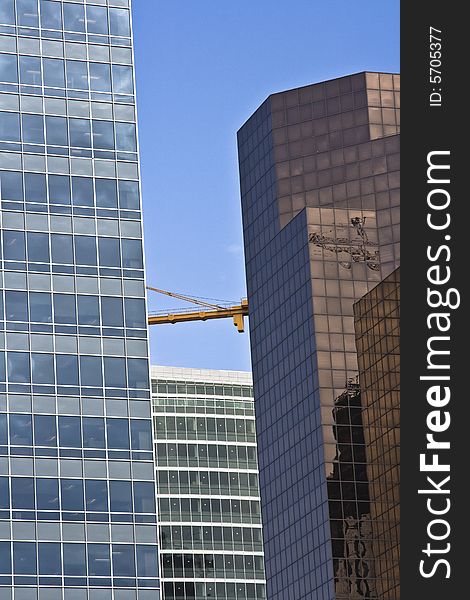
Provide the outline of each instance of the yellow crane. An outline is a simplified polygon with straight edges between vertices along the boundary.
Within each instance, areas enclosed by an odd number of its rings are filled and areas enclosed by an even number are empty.
[[[170,313],[166,312],[157,312],[148,314],[148,324],[152,325],[193,321],[199,320],[203,321],[212,319],[231,318],[239,333],[245,332],[244,323],[244,317],[248,315],[248,301],[245,297],[238,305],[222,304],[214,304],[200,298],[197,298],[161,289],[150,286],[146,286],[148,290],[174,298],[179,299],[202,307],[204,308],[199,310],[189,309],[180,309]]]

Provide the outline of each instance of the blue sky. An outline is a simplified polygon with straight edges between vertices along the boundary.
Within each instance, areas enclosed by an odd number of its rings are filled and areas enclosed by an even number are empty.
[[[245,293],[245,287],[236,139],[236,131],[270,93],[364,70],[399,71],[399,0],[369,1],[331,0],[238,0],[229,2],[218,0],[133,0],[133,11],[143,193],[147,279],[150,285],[191,295],[238,301]],[[249,334],[237,334],[230,319],[186,324],[154,326],[151,330],[152,363],[187,367],[242,370],[250,368]],[[149,307],[154,310],[185,305],[162,296],[150,294]]]

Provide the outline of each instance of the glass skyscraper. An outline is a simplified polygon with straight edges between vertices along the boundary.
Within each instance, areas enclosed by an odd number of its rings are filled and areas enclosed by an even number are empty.
[[[152,367],[152,390],[157,469],[158,513],[160,528],[162,592],[164,600],[265,600],[265,586],[254,412],[251,374],[244,372]]]
[[[238,137],[246,268],[250,315],[250,330],[258,440],[261,495],[266,562],[267,594],[269,600],[348,600],[380,597],[377,590],[394,588],[376,579],[395,576],[393,571],[378,571],[374,550],[372,518],[355,336],[353,305],[399,265],[399,75],[383,73],[361,73],[271,95],[240,129]]]
[[[2,279],[0,301],[0,600],[156,600],[159,596],[154,456],[153,452],[139,178],[130,8],[128,0],[0,0],[0,186],[2,250]]]

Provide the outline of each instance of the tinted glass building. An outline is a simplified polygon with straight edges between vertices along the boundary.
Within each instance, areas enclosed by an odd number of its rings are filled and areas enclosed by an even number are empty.
[[[271,95],[239,130],[238,137],[247,284],[250,307],[250,329],[256,411],[268,599],[274,600],[315,598],[319,600],[376,598],[380,587],[373,550],[370,500],[355,337],[353,304],[396,268],[399,261],[399,75],[380,73],[361,73]]]
[[[154,600],[159,597],[154,460],[152,438],[148,356],[130,8],[127,0],[58,1],[54,0],[0,0],[0,160],[2,259],[0,306],[0,594],[1,600]]]
[[[205,600],[210,597],[219,600],[265,600],[265,585],[253,398],[251,374],[242,372],[152,367],[152,387],[160,532],[162,589],[164,600]]]
[[[372,522],[372,547],[375,564],[378,597],[396,600],[400,599],[399,558],[400,524],[399,486],[400,444],[399,438],[400,412],[400,271],[398,267],[354,305],[356,339],[359,366],[363,425]]]

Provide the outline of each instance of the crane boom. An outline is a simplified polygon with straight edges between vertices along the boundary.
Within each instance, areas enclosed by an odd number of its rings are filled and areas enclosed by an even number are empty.
[[[195,298],[149,286],[145,286],[150,290],[159,293],[204,307],[206,310],[181,310],[170,313],[158,314],[148,314],[148,324],[153,325],[194,321],[198,320],[203,321],[214,319],[227,318],[232,318],[234,323],[239,333],[245,332],[244,321],[244,317],[248,315],[248,300],[244,299],[237,305],[224,306],[213,304],[199,298]]]

